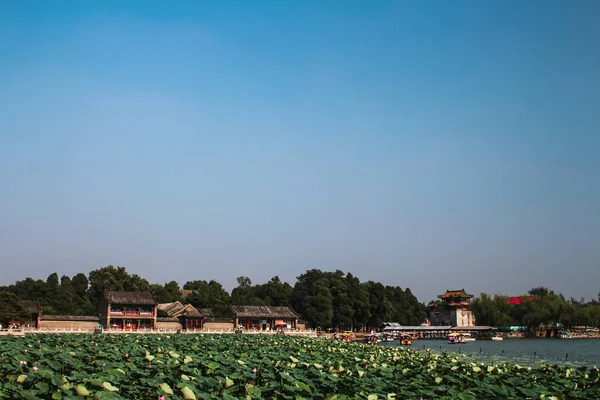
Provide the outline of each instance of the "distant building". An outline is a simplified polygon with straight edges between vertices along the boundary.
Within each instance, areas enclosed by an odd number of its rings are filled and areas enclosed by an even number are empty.
[[[280,327],[291,329],[297,329],[299,314],[290,307],[282,306],[230,306],[225,315],[234,319],[234,328],[242,327],[246,329],[267,330],[274,330]]]
[[[205,316],[202,312],[191,305],[190,304],[184,305],[178,301],[177,302],[158,304],[158,309],[167,313],[172,318],[177,318],[179,322],[184,329],[202,329],[205,317]]]
[[[182,299],[184,300],[189,296],[198,291],[196,290],[190,290],[182,289],[179,291]]]
[[[157,304],[150,292],[129,292],[105,291],[103,297],[99,300],[98,305],[99,322],[105,328],[110,328],[130,330],[136,330],[142,328],[153,328],[156,326],[157,310]]]
[[[381,326],[378,328],[382,331],[387,332],[392,332],[399,331],[402,329],[402,325],[400,323],[394,322],[383,322]]]
[[[519,305],[525,303],[525,302],[534,300],[538,297],[534,296],[516,296],[514,297],[507,297],[505,301],[506,304],[511,305]]]
[[[459,290],[447,290],[444,294],[437,296],[441,300],[441,304],[429,303],[429,319],[432,326],[475,327],[475,321],[471,307],[471,299],[473,295],[469,294],[463,289]]]
[[[39,300],[19,300],[22,307],[30,312],[30,318],[34,328],[38,328],[39,326],[41,314],[41,309],[40,305]]]

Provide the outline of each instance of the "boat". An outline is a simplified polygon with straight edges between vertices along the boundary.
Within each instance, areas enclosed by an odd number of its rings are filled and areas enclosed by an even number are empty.
[[[401,345],[412,345],[412,336],[407,334],[403,334],[399,336],[399,340]]]
[[[356,340],[356,337],[354,333],[352,332],[342,332],[344,333],[340,333],[339,336],[333,338],[335,338],[341,340],[345,342],[352,342]]]
[[[362,338],[365,343],[376,344],[382,341],[378,334],[368,334],[370,335],[366,335]]]
[[[448,336],[448,343],[451,344],[460,344],[465,343],[464,338],[462,335],[458,334],[453,334]]]
[[[385,342],[392,342],[394,339],[394,335],[385,333],[381,336],[381,340]]]
[[[473,342],[477,340],[473,337],[472,337],[470,333],[466,332],[463,332],[459,334],[463,337],[463,341],[466,342]]]
[[[558,338],[563,339],[572,339],[572,337],[569,333],[565,332],[560,332]]]
[[[503,339],[503,337],[499,336],[492,336],[491,339],[493,341],[502,341]]]

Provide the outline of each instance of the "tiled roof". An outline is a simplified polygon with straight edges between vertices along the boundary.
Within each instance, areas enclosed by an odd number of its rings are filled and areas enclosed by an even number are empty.
[[[158,309],[165,311],[167,314],[172,315],[176,312],[184,308],[184,306],[178,301],[170,303],[164,303],[158,304]]]
[[[197,290],[191,290],[181,289],[180,292],[182,298],[184,299]]]
[[[144,305],[156,305],[156,302],[150,292],[136,292],[114,291],[105,291],[104,296],[107,301],[112,304],[121,304]]]
[[[469,294],[463,289],[460,290],[447,290],[446,294],[440,295],[437,297],[441,299],[452,298],[471,298],[474,296]]]
[[[510,297],[506,298],[505,302],[506,304],[517,305],[522,304],[527,301],[531,301],[536,299],[536,296],[518,296],[516,297]]]
[[[178,316],[184,316],[190,318],[202,318],[205,316],[200,311],[193,307],[193,306],[189,305],[184,308],[184,309],[177,313]]]
[[[291,307],[279,306],[230,306],[230,309],[237,318],[284,318],[293,319],[298,318],[298,313],[294,311]]]
[[[22,307],[26,309],[30,309],[32,313],[37,313],[38,315],[41,311],[40,305],[38,300],[21,300],[19,301]]]
[[[158,305],[158,309],[165,311],[170,317],[174,317],[183,316],[191,318],[201,318],[205,315],[190,304],[184,306],[178,301],[171,303],[163,303]]]

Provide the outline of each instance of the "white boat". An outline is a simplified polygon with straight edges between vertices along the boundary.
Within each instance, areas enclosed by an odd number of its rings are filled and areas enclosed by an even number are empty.
[[[476,339],[472,337],[470,333],[466,332],[459,334],[463,336],[463,341],[466,342],[472,342],[476,341]]]
[[[502,341],[503,339],[503,337],[499,336],[493,336],[492,335],[491,340],[496,341]]]

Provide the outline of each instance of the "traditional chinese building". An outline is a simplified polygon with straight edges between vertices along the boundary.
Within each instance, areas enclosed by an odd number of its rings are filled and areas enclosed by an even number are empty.
[[[199,310],[194,307],[190,304],[184,305],[178,301],[175,302],[159,304],[157,309],[164,311],[170,317],[178,319],[183,329],[202,329],[205,317],[205,315]]]
[[[98,303],[99,322],[105,328],[132,330],[154,328],[156,324],[157,312],[157,303],[150,292],[127,292],[105,291],[103,296]]]
[[[19,302],[23,308],[30,312],[30,316],[31,322],[34,328],[38,328],[39,326],[41,314],[41,309],[40,305],[39,300],[20,300]],[[30,321],[26,321],[25,324],[26,324]]]
[[[459,290],[448,290],[443,294],[438,296],[441,302],[428,304],[429,312],[429,318],[432,326],[475,327],[475,321],[471,307],[471,299],[473,295],[469,294],[463,289]]]
[[[246,329],[267,330],[274,330],[278,328],[297,329],[299,314],[290,307],[282,306],[230,306],[227,312],[227,316],[233,318],[234,324],[234,328],[242,327]]]
[[[526,302],[534,300],[538,297],[534,296],[517,296],[515,297],[507,297],[505,300],[505,304],[510,305],[520,305],[525,303]]]

